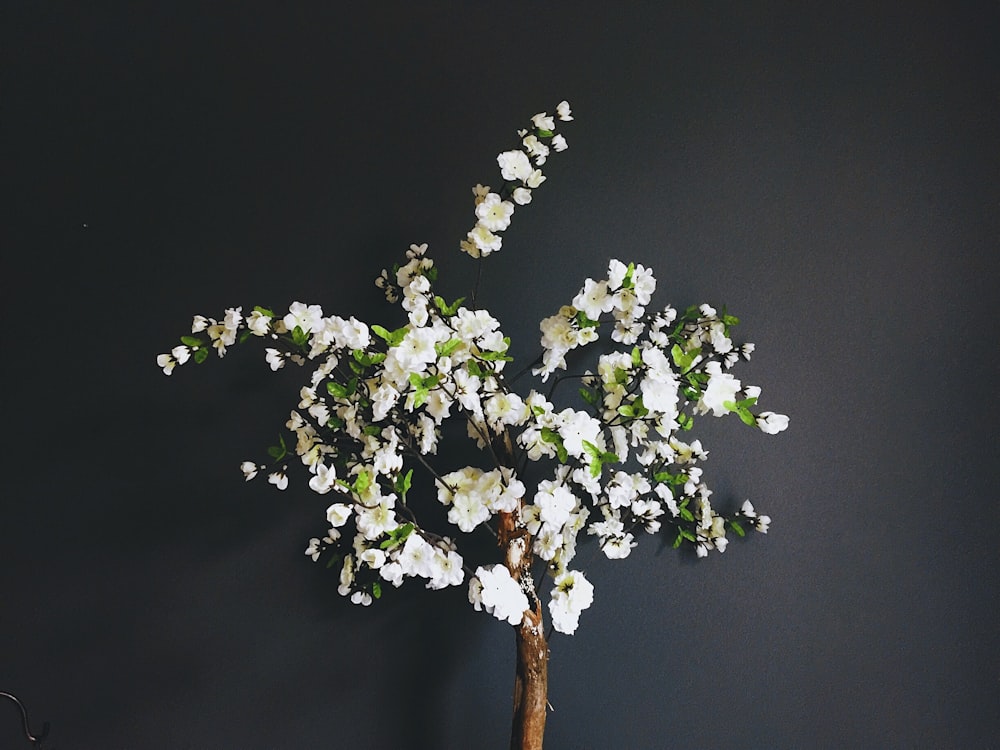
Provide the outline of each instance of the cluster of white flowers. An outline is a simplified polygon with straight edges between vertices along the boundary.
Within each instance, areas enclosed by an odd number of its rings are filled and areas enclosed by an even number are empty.
[[[483,257],[501,249],[502,237],[500,233],[507,229],[516,205],[523,206],[531,202],[533,190],[541,185],[546,179],[540,168],[546,161],[552,151],[565,151],[568,145],[563,135],[556,133],[556,119],[569,122],[573,119],[568,102],[564,101],[557,106],[555,117],[543,112],[532,116],[532,128],[519,130],[522,148],[499,153],[497,159],[504,185],[496,192],[478,183],[473,189],[477,222],[460,244],[460,249],[475,258]]]
[[[287,488],[290,456],[298,457],[314,493],[339,495],[326,511],[327,531],[309,541],[305,554],[315,561],[326,555],[340,563],[340,593],[363,606],[380,597],[385,583],[398,587],[408,578],[422,579],[431,590],[468,582],[472,605],[516,626],[539,599],[528,564],[537,559],[550,579],[549,613],[555,630],[575,632],[581,612],[593,603],[593,588],[582,571],[571,569],[581,535],[595,538],[607,559],[625,559],[637,544],[636,533],[672,533],[674,547],[691,544],[698,556],[726,549],[728,531],[743,536],[746,526],[765,533],[771,519],[757,514],[749,500],[727,517],[713,508],[699,463],[708,455],[698,440],[681,440],[699,415],[734,415],[770,435],[786,429],[788,417],[771,412],[753,413],[761,391],[734,378],[729,369],[752,354],[752,345],[736,346],[729,335],[737,319],[704,304],[679,313],[671,307],[647,311],[657,284],[651,269],[611,259],[605,280],[587,279],[571,303],[541,322],[541,365],[532,371],[543,382],[554,379],[547,393],[530,388],[519,395],[505,376],[510,341],[489,311],[445,300],[433,291],[438,272],[424,245],[411,245],[405,263],[381,274],[375,283],[404,310],[406,323],[394,329],[324,314],[322,307],[295,302],[283,316],[258,306],[244,319],[240,307],[227,310],[221,323],[197,315],[190,335],[156,361],[166,374],[191,359],[202,363],[212,347],[223,357],[227,346],[252,337],[266,340],[265,359],[273,371],[290,362],[314,367],[285,426],[294,439],[270,448],[268,462],[244,462],[241,468],[248,481],[263,471],[278,489]],[[502,152],[499,161],[506,184],[501,194],[476,186],[478,223],[462,249],[478,258],[500,248],[497,233],[508,227],[514,203],[527,204],[549,151],[566,147],[554,130],[554,118],[542,113],[533,118],[534,131],[521,131],[523,151]],[[486,526],[505,543],[516,536],[516,554],[468,567],[452,538],[423,527],[407,497],[415,468],[430,472],[450,524],[466,535]],[[597,358],[596,371],[576,375],[578,402],[557,407],[553,400],[571,351],[596,341],[603,323],[612,325],[609,348]],[[435,467],[442,425],[446,419],[461,420],[489,466]],[[551,468],[530,492],[521,477],[527,462],[546,462]],[[572,119],[565,101],[556,110],[560,120]]]

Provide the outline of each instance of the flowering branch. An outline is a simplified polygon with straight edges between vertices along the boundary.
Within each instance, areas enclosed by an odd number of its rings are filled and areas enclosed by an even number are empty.
[[[338,496],[326,510],[326,536],[311,539],[305,553],[316,561],[329,549],[341,567],[339,593],[364,606],[381,597],[385,584],[395,587],[414,577],[433,590],[468,582],[470,604],[518,628],[519,662],[515,735],[525,738],[539,733],[537,705],[541,699],[543,725],[546,648],[542,604],[530,564],[537,559],[552,582],[547,607],[552,629],[574,634],[581,614],[593,601],[594,589],[582,571],[572,567],[581,533],[597,537],[597,547],[608,559],[623,559],[637,546],[636,534],[670,531],[674,547],[691,545],[699,557],[726,550],[728,533],[767,532],[770,521],[747,500],[737,512],[726,516],[714,509],[699,464],[709,456],[699,440],[683,438],[700,417],[736,415],[740,421],[769,435],[786,429],[788,418],[756,407],[762,390],[737,379],[730,371],[753,353],[753,344],[736,345],[730,336],[738,318],[704,303],[679,312],[671,307],[649,308],[657,283],[650,268],[611,259],[604,280],[587,279],[571,302],[540,322],[540,357],[507,380],[510,342],[496,317],[475,305],[484,259],[499,250],[514,213],[529,204],[546,178],[540,167],[568,145],[555,123],[573,120],[568,103],[561,102],[553,116],[540,112],[519,135],[522,147],[498,154],[502,186],[473,188],[475,224],[458,246],[478,264],[470,306],[436,295],[437,270],[424,245],[410,245],[404,264],[382,271],[375,284],[405,312],[405,323],[393,329],[324,313],[320,306],[294,302],[283,316],[263,307],[227,309],[221,320],[195,316],[190,335],[156,361],[166,374],[189,361],[204,362],[212,349],[222,358],[230,346],[252,339],[263,340],[266,363],[275,371],[291,363],[314,368],[285,426],[295,440],[270,448],[270,466],[248,461],[241,466],[248,481],[263,470],[280,490],[288,486],[287,466],[294,452],[313,492]],[[499,555],[473,566],[466,563],[452,537],[423,528],[406,500],[415,465],[430,474],[449,523],[465,535],[496,520]],[[480,448],[489,469],[469,465],[441,473],[427,459],[437,451],[445,420],[464,421],[468,437]],[[566,355],[602,340],[602,331],[610,326],[594,372],[567,374]],[[556,386],[576,377],[581,387],[559,408],[552,402]],[[546,395],[531,387],[516,393],[513,386],[530,372],[540,386],[552,378]],[[530,493],[524,479],[529,464],[545,465]]]

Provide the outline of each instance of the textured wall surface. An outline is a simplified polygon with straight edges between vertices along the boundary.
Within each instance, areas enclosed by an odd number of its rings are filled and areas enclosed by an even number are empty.
[[[495,159],[531,115],[568,98],[577,115],[534,203],[517,214],[500,253],[489,260],[482,301],[500,318],[522,356],[534,356],[538,320],[570,300],[587,276],[601,278],[609,256],[643,263],[658,272],[658,303],[727,305],[758,352],[740,374],[763,387],[762,407],[791,415],[791,429],[775,438],[752,434],[730,419],[706,429],[706,475],[722,505],[750,498],[773,518],[771,530],[700,561],[646,538],[629,559],[587,564],[597,594],[576,635],[552,639],[549,748],[998,748],[998,529],[996,254],[1000,237],[1000,12],[996,3],[876,3],[880,10],[797,3],[367,3],[364,10],[278,8],[280,3],[150,3],[109,11],[103,4],[11,1],[0,12],[4,365],[0,569],[0,688],[21,696],[35,725],[51,722],[50,745],[67,750],[506,747],[514,652],[510,629],[466,605],[464,588],[426,593],[414,584],[364,610],[336,596],[336,576],[302,555],[307,539],[323,531],[327,497],[243,481],[237,466],[271,444],[297,398],[296,373],[271,374],[258,352],[241,351],[165,379],[154,363],[198,313],[220,316],[224,307],[319,302],[328,313],[394,322],[370,281],[415,242],[429,242],[447,289],[463,294],[475,272],[456,246],[473,222],[470,186],[498,179]],[[13,705],[0,704],[0,746],[23,747]]]

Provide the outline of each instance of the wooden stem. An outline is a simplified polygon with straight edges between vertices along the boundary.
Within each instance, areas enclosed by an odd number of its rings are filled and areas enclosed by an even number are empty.
[[[548,650],[538,601],[537,611],[527,610],[523,623],[516,629],[517,660],[514,693],[514,709],[510,749],[515,750],[542,750],[547,707],[547,674]]]
[[[516,513],[500,513],[499,542],[504,551],[506,565],[512,577],[520,583],[529,600],[530,608],[526,610],[521,624],[515,628],[517,661],[515,675],[513,713],[510,750],[542,750],[547,707],[547,669],[549,652],[544,630],[544,623],[541,603],[537,596],[530,571],[532,539],[527,530],[517,524]]]

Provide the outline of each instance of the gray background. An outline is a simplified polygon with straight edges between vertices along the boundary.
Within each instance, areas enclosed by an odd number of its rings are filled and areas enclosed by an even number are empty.
[[[997,3],[808,4],[374,3],[346,12],[325,4],[99,4],[9,1],[2,10],[4,421],[1,546],[0,689],[16,692],[59,750],[214,748],[505,748],[514,657],[510,629],[468,607],[463,589],[428,594],[414,585],[363,611],[337,597],[335,576],[302,555],[307,539],[323,529],[326,497],[243,482],[237,464],[270,444],[297,398],[297,374],[274,376],[250,349],[164,379],[154,363],[198,313],[220,316],[226,306],[316,301],[329,313],[396,322],[369,281],[414,242],[429,242],[448,289],[460,294],[472,280],[472,265],[455,247],[472,223],[471,184],[497,180],[496,158],[531,114],[569,98],[577,118],[564,129],[571,149],[551,162],[548,181],[516,219],[488,270],[485,299],[523,356],[534,356],[538,320],[571,298],[586,276],[601,277],[609,256],[644,263],[658,272],[658,303],[716,302],[743,318],[739,334],[759,347],[741,377],[764,388],[761,406],[791,415],[791,429],[775,438],[753,434],[731,419],[706,430],[706,476],[722,504],[750,497],[773,518],[772,530],[701,562],[646,539],[628,560],[587,565],[598,595],[575,636],[553,639],[548,748],[1000,748],[996,538],[998,527],[996,258],[999,196]],[[13,704],[0,704],[0,747],[22,747]]]

